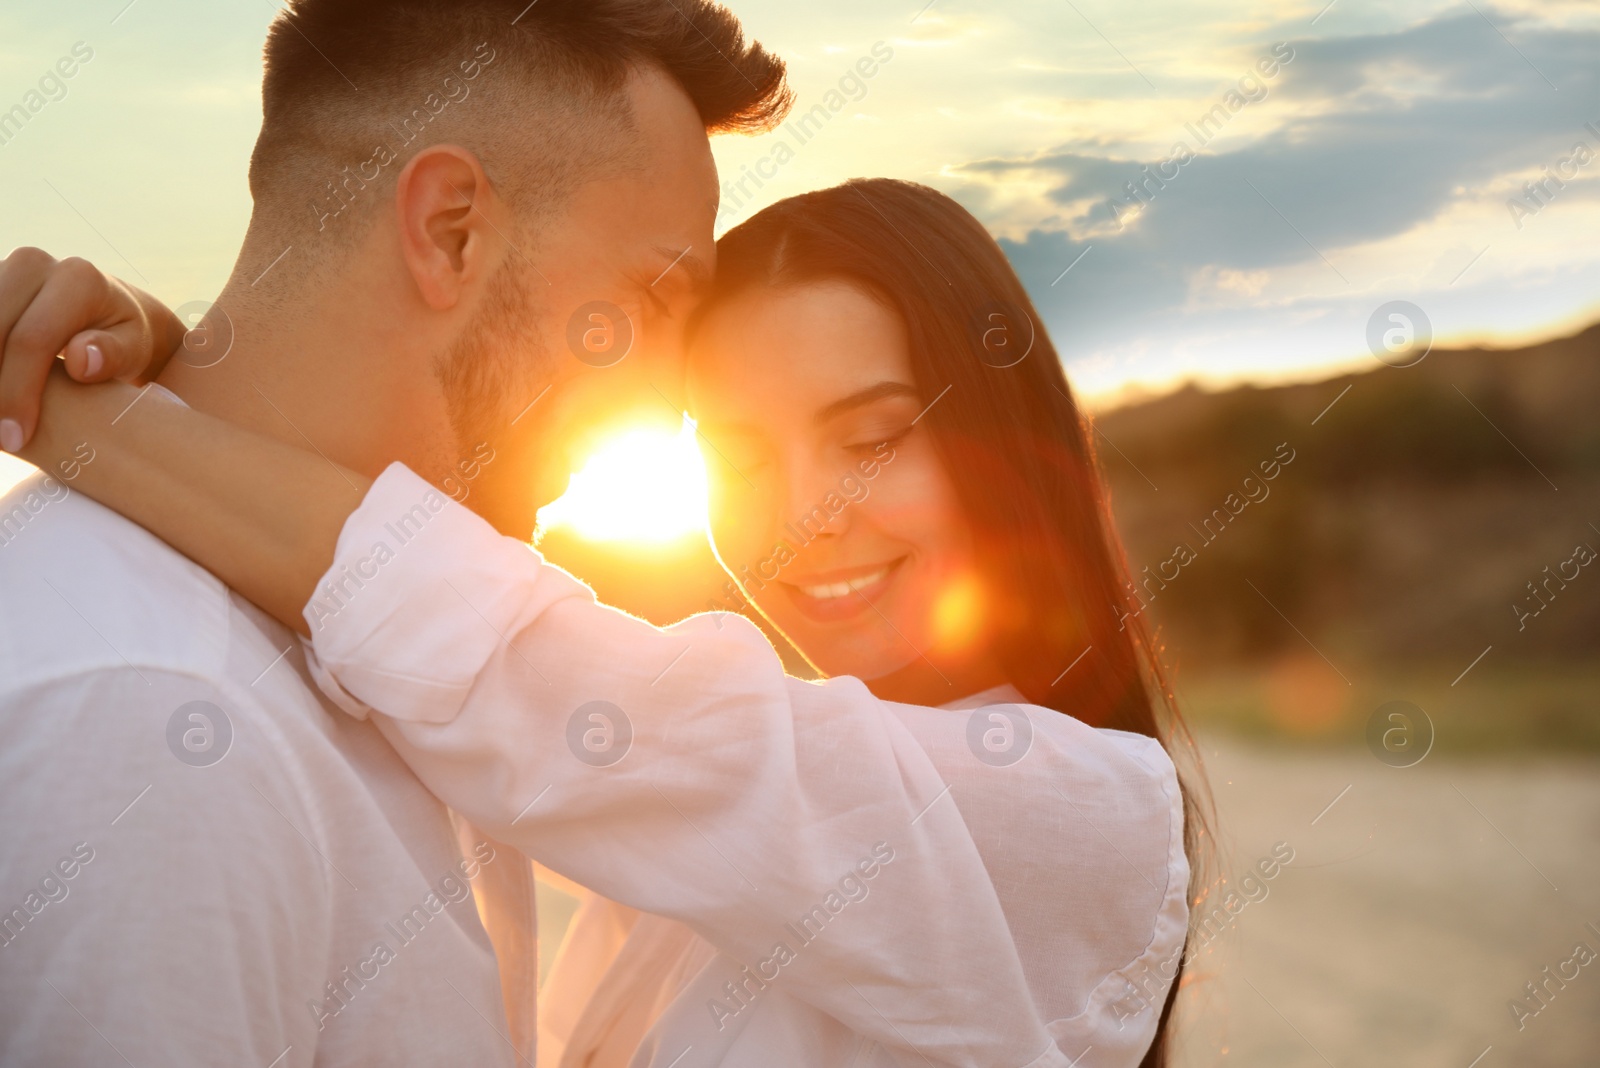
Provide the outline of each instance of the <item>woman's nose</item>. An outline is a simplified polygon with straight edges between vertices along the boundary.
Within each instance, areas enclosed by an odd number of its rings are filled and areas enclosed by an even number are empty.
[[[791,464],[785,501],[786,514],[780,518],[800,538],[805,541],[824,536],[838,537],[848,530],[850,522],[848,502],[840,491],[837,478],[832,478],[815,463]]]

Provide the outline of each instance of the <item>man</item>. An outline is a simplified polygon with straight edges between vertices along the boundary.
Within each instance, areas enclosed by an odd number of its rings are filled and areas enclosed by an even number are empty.
[[[529,1057],[526,862],[468,832],[461,855],[446,813],[370,724],[334,712],[317,693],[293,636],[152,535],[60,487],[96,458],[90,443],[0,503],[22,521],[0,549],[0,680],[3,943],[0,949],[0,1061],[8,1063],[261,1064],[507,1063]],[[276,20],[267,43],[263,127],[250,168],[255,210],[235,269],[196,346],[180,352],[138,404],[185,403],[373,476],[398,459],[519,537],[565,482],[569,443],[624,395],[650,397],[670,372],[677,329],[712,265],[717,183],[705,133],[775,122],[788,102],[780,63],[743,39],[726,11],[689,0],[457,0],[303,0]],[[0,323],[11,324],[0,369],[0,443],[13,450],[34,431],[37,395],[51,357],[84,325],[108,328],[72,338],[67,359],[87,379],[135,366],[176,326],[114,287],[86,285],[80,268],[24,252],[0,276]],[[1059,1063],[1028,1002],[1014,959],[980,973],[999,1004],[972,1004],[962,1037],[1023,1022],[1003,1038],[1029,1050],[1010,1063]],[[855,1005],[851,1026],[893,1049],[943,1026],[942,1009],[916,1008],[919,982],[935,1006],[946,978],[907,972],[903,1014]],[[816,874],[798,865],[745,873],[773,893],[810,894]],[[935,947],[971,944],[961,909],[932,917]],[[968,840],[950,837],[951,886],[983,874]],[[649,864],[611,860],[642,903],[651,895]],[[922,837],[964,833],[959,817],[938,808],[915,831]],[[508,936],[490,949],[467,889],[486,891],[482,907]],[[810,960],[868,952],[843,936],[819,940]],[[862,960],[861,976],[894,975],[892,961]],[[594,855],[606,856],[605,824],[594,826]]]

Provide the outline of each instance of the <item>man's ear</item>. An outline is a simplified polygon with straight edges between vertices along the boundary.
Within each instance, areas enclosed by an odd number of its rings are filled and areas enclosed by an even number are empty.
[[[423,148],[408,162],[397,180],[395,203],[402,255],[421,296],[430,307],[440,311],[454,307],[467,289],[487,276],[500,252],[490,238],[493,227],[487,215],[498,210],[498,201],[476,154],[458,146],[443,144]]]

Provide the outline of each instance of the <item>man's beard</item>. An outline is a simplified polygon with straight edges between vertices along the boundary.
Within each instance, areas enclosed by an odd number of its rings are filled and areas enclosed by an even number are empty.
[[[462,488],[467,496],[457,496],[508,534],[525,538],[531,533],[533,509],[525,446],[530,427],[520,431],[512,425],[548,385],[556,367],[539,335],[539,307],[535,298],[537,275],[515,257],[502,265],[488,284],[481,310],[436,368],[453,434],[455,456],[431,480]],[[517,500],[518,482],[529,501]],[[494,459],[484,464],[483,456],[492,455]]]

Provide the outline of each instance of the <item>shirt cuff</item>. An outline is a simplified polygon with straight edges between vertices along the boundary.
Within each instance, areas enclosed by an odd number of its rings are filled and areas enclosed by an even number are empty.
[[[499,649],[543,563],[528,544],[500,535],[488,524],[398,462],[382,473],[340,531],[334,561],[303,612],[309,628],[312,674],[327,696],[343,710],[361,719],[374,709],[397,720],[442,724],[455,718],[483,667]]]
[[[362,720],[368,719],[374,709],[349,693],[321,661],[312,642],[302,636],[300,640],[309,672],[319,688],[330,702],[355,719]]]

